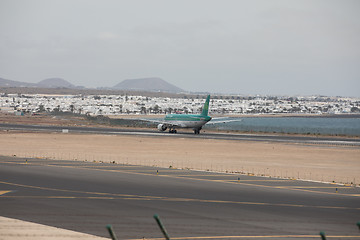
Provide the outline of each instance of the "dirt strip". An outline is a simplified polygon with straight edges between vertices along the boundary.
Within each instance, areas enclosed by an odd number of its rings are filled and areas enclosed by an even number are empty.
[[[275,177],[312,180],[319,181],[343,183],[351,183],[359,185],[360,181],[360,148],[356,147],[327,146],[327,145],[316,146],[296,144],[236,141],[205,139],[173,138],[135,136],[113,135],[68,134],[56,133],[23,133],[1,132],[0,137],[0,155],[30,158],[41,158],[69,160],[115,162],[121,164],[128,164],[178,168],[225,172],[234,172]]]

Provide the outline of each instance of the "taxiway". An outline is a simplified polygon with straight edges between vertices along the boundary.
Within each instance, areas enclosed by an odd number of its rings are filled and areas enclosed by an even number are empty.
[[[151,167],[124,165],[107,163],[0,157],[0,190],[4,192],[0,197],[0,216],[24,220],[100,236],[109,237],[104,226],[112,224],[119,239],[162,238],[161,233],[152,216],[158,213],[172,238],[177,239],[303,239],[319,238],[319,232],[324,231],[332,239],[360,239],[360,235],[356,226],[360,212],[360,189],[355,187],[281,179],[277,179],[240,175],[172,169],[162,169]]]

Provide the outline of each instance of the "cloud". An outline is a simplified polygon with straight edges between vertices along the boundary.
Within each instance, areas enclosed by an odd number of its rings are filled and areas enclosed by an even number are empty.
[[[18,2],[3,0],[0,5],[0,75],[24,81],[27,79],[37,81],[42,76],[60,75],[78,85],[95,85],[100,84],[114,85],[121,80],[128,78],[159,76],[185,89],[201,91],[214,91],[250,93],[304,93],[317,92],[325,95],[329,93],[339,95],[358,95],[360,71],[357,63],[360,62],[360,28],[359,1],[298,1],[278,0],[272,1],[262,0],[246,1],[230,0],[225,2],[208,0],[190,1],[143,0],[133,1],[110,1],[102,2],[93,0],[81,1],[30,1]]]
[[[113,32],[102,32],[98,34],[97,38],[101,40],[107,41],[108,40],[119,40],[120,38],[119,34],[117,34]]]

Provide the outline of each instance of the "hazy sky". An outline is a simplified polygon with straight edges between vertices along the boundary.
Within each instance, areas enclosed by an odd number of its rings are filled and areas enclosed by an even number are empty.
[[[68,0],[51,1],[47,0],[0,0],[0,77],[13,80],[28,82],[35,82],[52,77],[60,77],[76,85],[83,85],[89,87],[112,86],[125,79],[149,77],[159,77],[185,90],[230,93],[255,94],[308,95],[314,94],[352,96],[360,96],[360,1],[337,0],[251,0],[247,1],[237,0],[126,0],[122,1]]]

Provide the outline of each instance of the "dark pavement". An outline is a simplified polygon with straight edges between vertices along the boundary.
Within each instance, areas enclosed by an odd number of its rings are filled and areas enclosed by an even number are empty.
[[[22,159],[7,157],[0,157],[0,191],[11,190],[0,196],[0,215],[101,236],[109,237],[104,226],[111,223],[119,239],[161,238],[162,234],[153,218],[153,214],[158,214],[168,231],[171,237],[182,239],[186,237],[204,239],[214,238],[223,239],[254,239],[246,236],[259,236],[255,239],[320,239],[319,232],[324,231],[332,239],[341,239],[346,235],[350,239],[360,239],[360,233],[355,224],[360,220],[360,189],[349,186],[341,186],[329,184],[298,181],[287,179],[278,179],[239,175],[172,169],[162,169],[150,167],[90,162],[68,161],[37,159]]]
[[[201,134],[197,135],[190,132],[182,132],[180,128],[177,134],[171,134],[167,132],[160,132],[156,130],[150,129],[113,128],[95,127],[56,126],[44,125],[28,125],[14,124],[0,123],[0,129],[10,131],[15,130],[41,132],[60,132],[64,129],[66,129],[71,133],[79,133],[116,134],[129,135],[152,136],[172,137],[191,138],[216,139],[226,140],[245,141],[277,142],[312,144],[341,145],[348,146],[353,146],[360,147],[360,139],[352,137],[345,137],[337,138],[339,137],[319,136],[285,135],[257,134],[245,134],[223,133],[213,133],[202,131]]]

